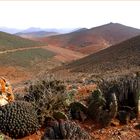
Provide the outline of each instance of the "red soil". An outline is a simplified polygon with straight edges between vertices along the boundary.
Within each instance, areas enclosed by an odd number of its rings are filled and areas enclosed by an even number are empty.
[[[130,27],[115,23],[111,23],[104,25],[89,29],[82,30],[77,32],[77,31],[71,33],[53,36],[49,37],[40,38],[36,39],[43,42],[47,42],[50,45],[54,45],[59,47],[68,48],[72,50],[78,51],[83,53],[86,54],[91,54],[91,52],[94,53],[98,51],[119,43],[123,41],[131,38],[140,34],[140,30]]]

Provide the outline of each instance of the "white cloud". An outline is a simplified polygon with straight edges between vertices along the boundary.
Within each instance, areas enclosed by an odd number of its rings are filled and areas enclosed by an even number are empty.
[[[14,27],[19,28],[26,28],[31,26],[38,27],[47,28],[51,27],[49,28],[55,27],[53,28],[80,27],[88,27],[88,28],[104,24],[110,22],[116,22],[135,27],[140,28],[140,22],[139,18],[140,12],[140,1],[86,1],[0,1],[0,26]]]

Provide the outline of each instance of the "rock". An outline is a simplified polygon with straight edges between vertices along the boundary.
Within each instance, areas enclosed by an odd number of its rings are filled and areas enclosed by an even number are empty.
[[[134,127],[135,129],[139,129],[140,131],[140,124],[136,123]]]
[[[115,127],[120,125],[120,124],[119,120],[115,120],[117,119],[111,121],[111,126],[115,126]]]
[[[119,111],[118,116],[119,121],[120,119],[120,123],[124,124],[128,124],[130,120],[130,113],[126,111],[122,110],[123,111]]]
[[[124,110],[130,113],[130,118],[131,120],[136,118],[136,111],[134,106],[133,108],[129,106],[122,106],[121,105],[120,110]]]
[[[124,131],[120,131],[120,134],[124,136],[127,135],[128,132]]]
[[[81,114],[79,114],[82,121],[83,123],[87,118],[87,117],[82,111],[78,112]]]
[[[4,140],[4,135],[2,134],[0,134],[0,140]]]
[[[8,137],[10,136],[5,135],[2,133],[0,133],[0,140],[12,140],[12,138]]]
[[[4,105],[8,104],[8,98],[3,95],[0,95],[0,106],[4,106]]]

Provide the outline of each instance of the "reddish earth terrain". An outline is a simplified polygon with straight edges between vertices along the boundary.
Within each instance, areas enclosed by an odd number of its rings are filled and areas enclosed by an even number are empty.
[[[122,125],[118,123],[118,122],[114,120],[114,122],[112,122],[111,126],[104,128],[98,128],[98,125],[94,125],[96,124],[91,120],[87,120],[86,122],[82,123],[80,123],[81,126],[85,128],[85,130],[87,130],[90,134],[90,135],[94,137],[95,140],[139,140],[140,138],[140,129],[135,128],[139,125],[139,120],[134,120],[130,123],[127,125]]]
[[[68,49],[55,47],[56,46],[50,46],[51,45],[47,46],[33,47],[23,48],[15,49],[3,51],[0,51],[0,54],[10,53],[14,52],[27,50],[41,48],[48,50],[55,53],[55,56],[53,58],[49,59],[47,63],[47,67],[49,67],[49,69],[62,65],[62,63],[67,62],[71,62],[71,61],[79,59],[84,57],[85,55],[81,53],[73,51]],[[31,69],[33,70],[28,69],[28,70],[24,68],[17,66],[1,66],[0,69],[0,76],[2,76],[8,79],[13,83],[18,83],[31,79],[32,76],[33,78],[36,72],[36,69]],[[45,71],[45,67],[43,66],[44,68]],[[40,64],[42,65],[44,64]],[[41,74],[41,71],[40,72]]]
[[[46,49],[55,53],[56,53],[55,58],[55,59],[60,61],[61,62],[68,62],[82,58],[86,56],[86,55],[83,54],[75,51],[69,50],[70,49],[56,47],[56,46],[49,45],[47,46],[44,47],[44,45],[42,48]]]
[[[95,124],[92,120],[88,120],[84,122],[82,122],[84,123],[80,122],[77,121],[78,124],[88,132],[89,132],[89,133],[93,138],[93,140],[139,140],[140,138],[140,129],[137,129],[136,126],[138,126],[139,122],[138,120],[135,120],[130,123],[127,125],[119,125],[119,123],[116,123],[116,126],[110,126],[106,128],[98,128],[97,124],[96,126]],[[44,132],[41,130],[39,131],[34,134],[30,136],[28,136],[20,140],[40,140]],[[114,125],[113,122],[112,125]]]
[[[60,61],[64,62],[68,62],[82,58],[86,56],[86,55],[83,54],[78,52],[63,48],[59,48],[55,46],[49,45],[47,46],[33,47],[23,48],[13,49],[4,51],[0,51],[0,54],[9,53],[15,52],[17,51],[21,51],[40,48],[46,49],[52,52],[56,53],[55,58]]]
[[[140,120],[139,118],[131,120],[127,125],[121,125],[119,121],[115,119],[112,121],[110,126],[103,128],[101,128],[99,124],[96,123],[92,120],[88,119],[83,122],[78,121],[74,121],[78,124],[88,132],[93,138],[93,140],[139,140],[140,138]],[[76,96],[81,96],[82,100],[83,99],[88,96],[89,96],[89,93],[90,89],[95,89],[96,87],[96,85],[95,84],[91,85],[83,86],[79,85],[79,87],[78,92]],[[40,140],[44,133],[44,129],[43,128],[41,129],[32,135],[23,138],[20,140]],[[10,139],[8,138],[8,140],[12,140]],[[85,93],[86,95],[86,96],[84,95]]]
[[[85,54],[89,54],[97,52],[110,46],[116,44],[133,37],[139,35],[140,35],[140,30],[130,27],[115,23],[111,23],[97,27],[94,28],[77,31],[71,33],[59,35],[48,37],[37,39],[38,40],[43,42],[47,42],[48,44],[57,46],[65,48],[70,48],[68,49],[75,50],[81,52]]]
[[[93,73],[106,73],[111,71],[118,72],[123,72],[123,70],[132,70],[130,69],[140,70],[140,58],[139,60],[140,52],[140,36],[138,36],[123,42],[117,45],[112,46],[106,49],[101,51],[94,54],[92,54],[86,57],[71,63],[65,67],[72,71],[76,72]]]
[[[31,78],[31,77],[30,73],[21,68],[17,67],[7,66],[2,66],[4,67],[0,67],[0,75],[1,77],[5,77],[7,79],[13,84],[18,83],[22,81],[25,81]]]
[[[107,127],[103,128],[101,128],[99,124],[96,123],[92,120],[88,119],[83,122],[78,121],[74,121],[78,124],[88,132],[93,138],[93,140],[139,140],[140,138],[140,122],[139,118],[137,119],[133,119],[132,121],[127,124],[123,125],[117,120],[116,119],[112,120],[111,125]],[[79,86],[78,92],[76,96],[77,97],[81,96],[80,97],[80,99],[85,99],[85,97],[89,96],[89,93],[90,89],[95,89],[96,87],[96,85],[94,83],[93,85],[81,86]],[[31,135],[23,138],[20,140],[40,140],[44,133],[44,129],[42,129]]]
[[[71,80],[75,81],[75,79],[79,79],[82,81],[84,77],[89,76],[97,77],[100,73],[108,76],[117,73],[121,74],[124,72],[136,71],[140,71],[140,58],[139,60],[140,52],[140,36],[138,36],[114,46],[106,48],[113,44],[126,39],[134,35],[139,34],[139,30],[130,28],[129,27],[125,27],[119,24],[114,24],[110,24],[99,27],[87,30],[83,30],[78,32],[74,32],[66,35],[56,36],[48,38],[43,38],[42,41],[46,41],[53,45],[44,46],[33,48],[41,48],[46,49],[55,53],[56,55],[51,59],[49,61],[47,66],[56,66],[60,65],[64,62],[75,61],[70,63],[66,66],[53,69],[50,73],[55,74],[56,78],[60,79]],[[113,120],[111,126],[104,128],[100,128],[100,126],[91,120],[87,120],[84,122],[75,121],[83,128],[92,136],[93,136],[95,140],[140,140],[140,122],[139,118],[131,121],[128,125],[124,125],[120,124],[117,120]],[[14,92],[18,92],[24,88],[25,84],[23,84],[23,81],[34,80],[37,76],[35,71],[25,70],[24,68],[18,67],[4,66],[0,66],[0,75],[5,77],[14,85]],[[89,93],[90,89],[96,88],[96,85],[88,85],[85,87],[83,86],[78,88],[77,99],[85,98]],[[32,135],[24,138],[21,140],[40,140],[44,132],[44,128]],[[18,49],[4,51],[0,53],[10,53],[18,51],[23,51],[32,48],[24,48]],[[87,54],[92,53],[96,53],[85,57],[84,53]],[[44,72],[46,72],[45,66],[43,65]],[[15,88],[16,87],[20,88],[17,91]],[[71,48],[74,50],[65,49],[67,48]],[[123,29],[124,32],[120,34]],[[75,60],[79,58],[81,60]],[[102,30],[104,32],[102,35]],[[107,28],[109,25],[109,29]],[[99,52],[99,50],[103,50]],[[39,72],[42,73],[42,71]]]

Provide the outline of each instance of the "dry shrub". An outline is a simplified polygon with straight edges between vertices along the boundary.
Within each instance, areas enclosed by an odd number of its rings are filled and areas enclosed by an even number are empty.
[[[57,110],[61,111],[65,109],[65,102],[67,98],[66,87],[64,82],[57,80],[52,77],[48,77],[47,79],[43,80],[39,80],[33,84],[30,85],[27,91],[27,93],[24,97],[25,100],[29,102],[31,102],[36,106],[38,113],[39,116],[41,120],[41,122],[44,122],[45,117],[50,116],[52,116],[53,112]]]

